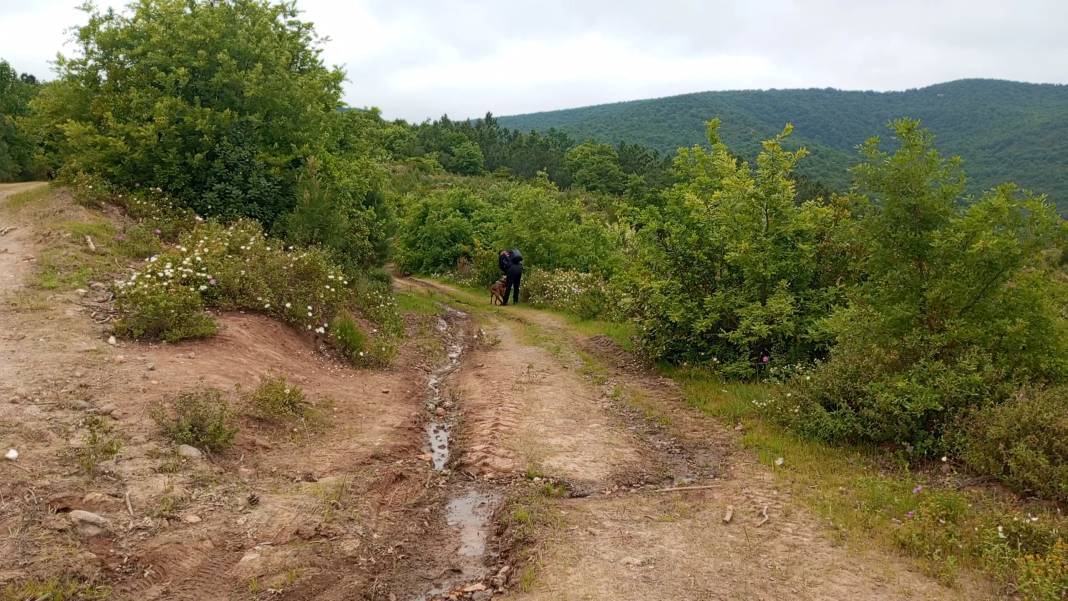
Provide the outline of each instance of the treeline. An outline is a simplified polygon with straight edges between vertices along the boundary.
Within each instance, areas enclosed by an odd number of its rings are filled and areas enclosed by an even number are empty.
[[[1049,194],[1063,215],[1068,215],[1068,86],[979,79],[968,79],[899,92],[848,91],[832,89],[758,90],[705,92],[500,118],[505,127],[543,131],[553,128],[578,138],[614,143],[621,140],[647,145],[664,153],[704,141],[703,120],[715,115],[723,120],[722,136],[732,149],[748,159],[757,156],[760,140],[773,135],[783,123],[794,123],[799,143],[812,151],[809,159],[798,168],[804,174],[834,186],[847,186],[854,148],[890,120],[906,115],[919,119],[937,135],[944,150],[964,158],[969,170],[968,194],[976,195],[1008,179],[1035,191]]]
[[[0,181],[12,181],[46,177],[45,167],[35,160],[34,140],[20,124],[19,120],[28,115],[30,102],[37,93],[40,85],[35,76],[25,73],[19,73],[6,61],[0,59]]]

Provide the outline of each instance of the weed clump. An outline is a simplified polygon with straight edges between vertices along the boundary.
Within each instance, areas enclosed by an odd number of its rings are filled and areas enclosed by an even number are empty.
[[[82,472],[91,477],[96,475],[100,463],[114,457],[119,451],[122,445],[120,440],[114,436],[112,426],[98,416],[89,414],[82,422],[82,427],[85,431],[85,440],[83,445],[75,449],[74,454],[78,465]]]
[[[162,404],[155,405],[150,411],[151,418],[156,422],[164,436],[177,444],[185,444],[214,451],[221,451],[231,446],[238,429],[234,421],[233,410],[218,390],[205,388],[181,394],[171,402],[169,407]]]
[[[249,400],[255,415],[264,420],[277,422],[292,420],[303,420],[310,416],[311,408],[305,397],[303,390],[298,386],[287,381],[284,376],[269,376],[261,379],[259,386],[250,394]]]

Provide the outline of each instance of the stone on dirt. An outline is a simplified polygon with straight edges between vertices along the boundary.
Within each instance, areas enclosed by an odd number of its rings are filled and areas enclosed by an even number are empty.
[[[5,453],[5,459],[13,461],[17,460],[19,453],[17,449],[11,448]]]
[[[203,457],[203,453],[198,449],[190,445],[184,444],[178,446],[177,450],[177,454],[182,457],[192,459],[199,459]]]
[[[106,531],[108,521],[100,515],[84,510],[72,510],[68,516],[75,531],[80,535],[86,537],[91,537],[99,535]]]
[[[117,340],[115,336],[113,335],[107,339],[108,344],[113,346],[117,344]]]

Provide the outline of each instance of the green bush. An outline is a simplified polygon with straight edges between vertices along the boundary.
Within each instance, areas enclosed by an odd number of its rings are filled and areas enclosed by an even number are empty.
[[[164,436],[177,444],[185,444],[214,451],[221,451],[230,447],[238,430],[231,407],[218,390],[207,388],[196,390],[178,395],[168,406],[157,404],[151,408],[150,415],[159,427]]]
[[[522,283],[522,291],[525,301],[535,306],[548,307],[572,313],[584,319],[592,319],[602,315],[608,310],[609,290],[607,283],[600,277],[591,273],[569,270],[545,270],[537,269],[524,276]]]
[[[262,377],[260,384],[249,396],[249,401],[256,416],[269,421],[302,420],[308,416],[310,408],[303,391],[300,387],[287,381],[284,376]]]
[[[841,299],[849,274],[842,268],[837,239],[841,227],[830,204],[798,201],[793,171],[806,152],[786,150],[790,127],[774,139],[765,141],[754,165],[738,160],[719,138],[717,119],[708,123],[710,150],[697,146],[680,149],[674,161],[675,185],[663,193],[663,207],[651,207],[640,214],[635,255],[625,279],[632,311],[639,327],[640,350],[652,359],[718,365],[728,376],[755,377],[759,358],[766,352],[778,365],[823,358],[830,344],[818,325]]]
[[[201,296],[195,291],[182,286],[161,285],[130,287],[117,296],[116,306],[121,316],[116,322],[114,330],[117,335],[138,339],[159,339],[171,342],[212,336],[218,329],[215,320],[205,312]]]
[[[827,440],[905,444],[916,455],[942,454],[947,434],[965,410],[1004,403],[1018,387],[1068,378],[1068,324],[1058,312],[1064,288],[1049,274],[1044,252],[1057,240],[1059,219],[1045,200],[1006,185],[969,204],[960,201],[965,179],[957,159],[943,159],[933,148],[933,137],[914,121],[904,120],[892,124],[900,145],[892,155],[882,151],[877,137],[863,147],[865,162],[856,167],[858,193],[865,195],[856,230],[857,242],[863,246],[864,277],[849,293],[849,302],[820,324],[835,340],[830,359],[799,385],[799,425],[806,433]]]
[[[340,351],[353,362],[362,363],[367,360],[367,337],[356,321],[351,315],[343,314],[336,316],[331,325],[330,331]]]
[[[964,418],[959,442],[961,457],[974,471],[992,476],[1020,490],[1062,502],[1068,502],[1068,385],[1050,388],[1030,389],[1003,403],[975,410]]]

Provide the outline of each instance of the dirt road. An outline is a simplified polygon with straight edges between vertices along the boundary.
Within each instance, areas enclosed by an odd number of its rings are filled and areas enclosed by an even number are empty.
[[[0,464],[0,587],[61,577],[110,588],[112,599],[269,599],[372,600],[513,598],[567,600],[736,599],[983,599],[991,593],[970,580],[949,589],[910,569],[908,562],[882,552],[835,543],[818,520],[776,485],[773,474],[740,450],[732,432],[687,407],[672,382],[633,366],[625,354],[605,340],[581,336],[551,314],[487,307],[433,281],[399,280],[397,286],[441,303],[432,314],[408,315],[408,340],[389,369],[357,370],[317,354],[313,340],[261,315],[220,314],[221,333],[211,340],[173,345],[108,342],[108,323],[92,319],[108,301],[104,282],[85,293],[34,291],[34,302],[21,301],[35,258],[54,237],[39,224],[80,219],[85,213],[60,192],[18,210],[0,205],[0,240],[5,278],[0,312],[0,446],[19,450],[19,459]],[[159,435],[147,408],[199,385],[227,391],[241,418],[235,449],[197,459],[182,459]],[[282,374],[301,386],[326,419],[314,428],[281,429],[240,413],[241,395],[267,374]],[[123,444],[118,456],[102,461],[96,476],[81,472],[74,458],[85,445],[87,417],[102,416]],[[105,520],[102,531],[88,535],[73,525],[74,510],[90,511]]]

